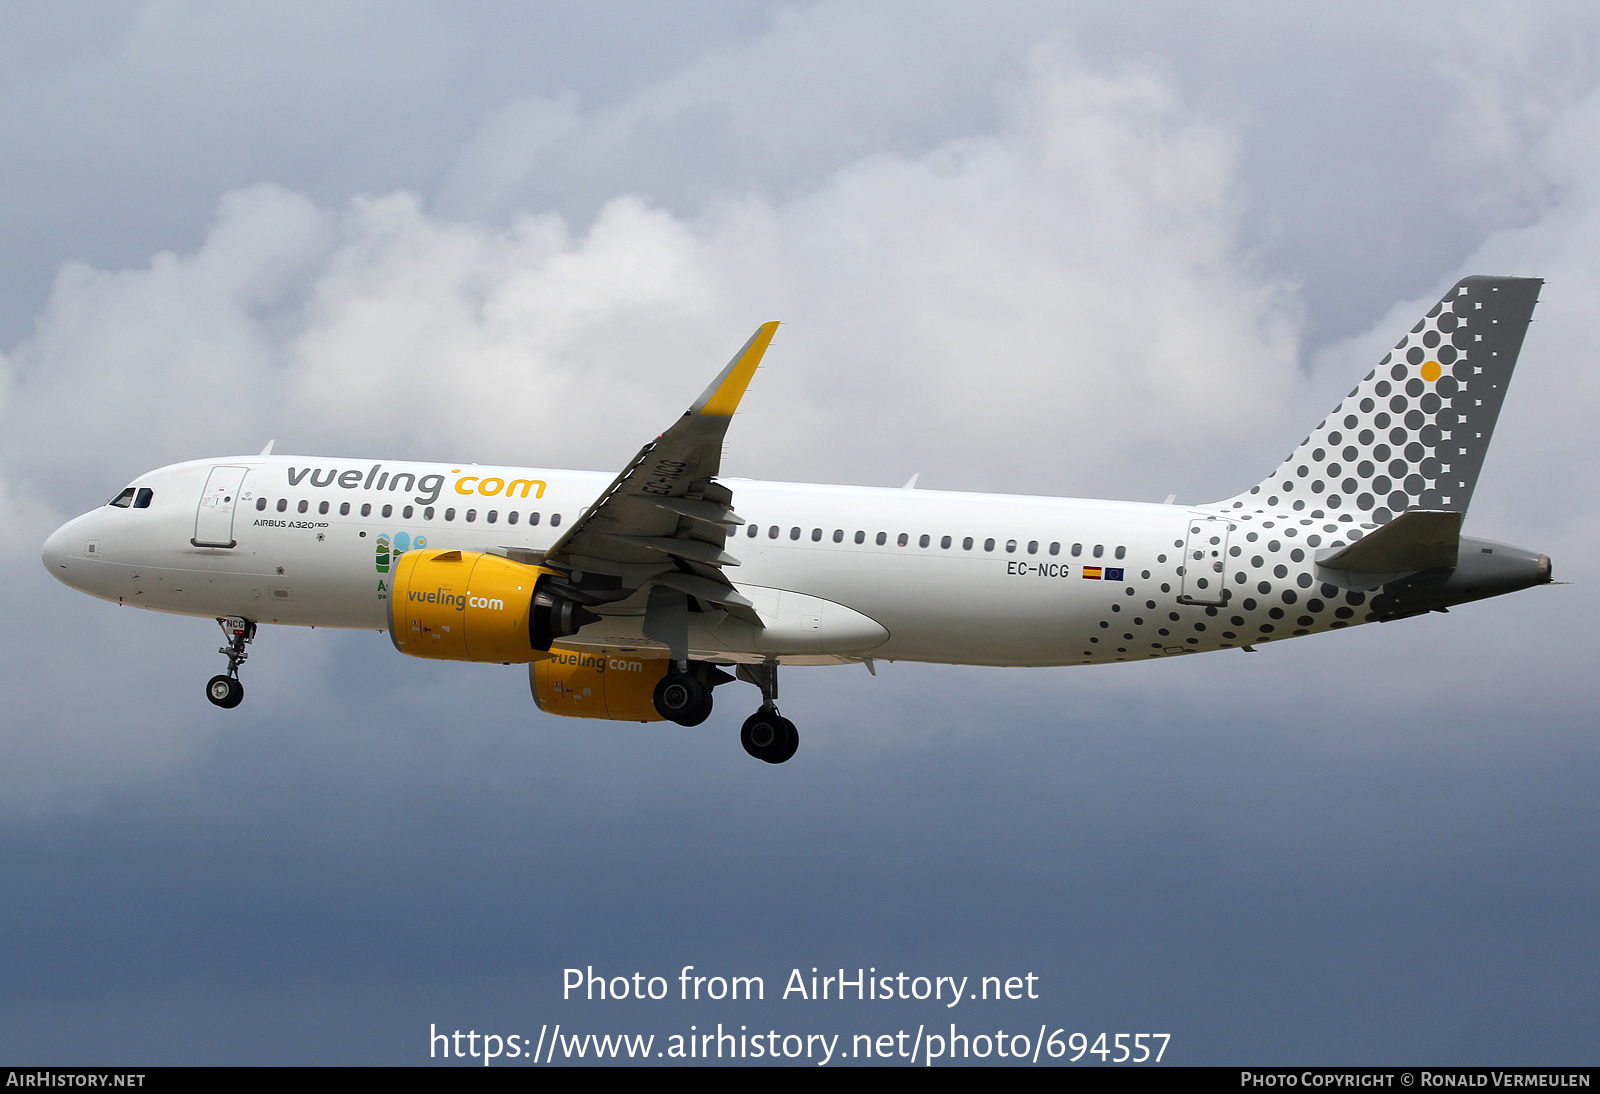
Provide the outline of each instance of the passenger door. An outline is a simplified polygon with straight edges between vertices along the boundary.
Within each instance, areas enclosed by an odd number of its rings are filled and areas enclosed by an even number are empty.
[[[234,512],[240,488],[249,468],[223,465],[212,468],[200,499],[196,517],[195,531],[191,543],[198,547],[232,548],[237,545],[233,535]]]

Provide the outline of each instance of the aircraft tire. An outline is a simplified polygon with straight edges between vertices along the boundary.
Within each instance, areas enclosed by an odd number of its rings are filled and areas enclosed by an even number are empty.
[[[784,717],[779,719],[782,734],[779,744],[768,762],[777,764],[786,762],[794,756],[798,749],[799,739],[798,731],[793,722]]]
[[[747,718],[741,730],[741,743],[749,755],[768,763],[777,764],[785,762],[795,754],[798,746],[798,733],[792,722],[768,708],[764,708]]]
[[[654,707],[663,717],[680,725],[693,726],[704,722],[710,715],[713,704],[710,689],[692,676],[678,673],[669,673],[656,686],[653,696]]]
[[[211,678],[207,683],[206,692],[209,701],[220,708],[229,709],[236,707],[242,702],[244,691],[242,684],[236,679],[220,674]]]

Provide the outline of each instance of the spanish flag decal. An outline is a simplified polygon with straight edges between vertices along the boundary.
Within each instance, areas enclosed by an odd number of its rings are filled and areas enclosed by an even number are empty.
[[[1102,579],[1102,567],[1097,567],[1085,566],[1082,573],[1083,579],[1089,579],[1098,580]]]

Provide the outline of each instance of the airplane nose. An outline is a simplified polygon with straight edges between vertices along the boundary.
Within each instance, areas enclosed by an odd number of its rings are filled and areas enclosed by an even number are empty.
[[[64,525],[49,536],[43,545],[41,556],[44,566],[54,577],[64,582],[68,582],[68,570],[67,566],[68,554],[68,526]]]

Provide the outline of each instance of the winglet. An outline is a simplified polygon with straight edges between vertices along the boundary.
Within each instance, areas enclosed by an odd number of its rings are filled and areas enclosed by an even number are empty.
[[[269,440],[259,454],[261,456],[267,456],[272,454],[275,443],[275,438],[270,440]]]
[[[691,407],[688,413],[711,416],[730,416],[734,413],[779,325],[776,321],[762,324],[726,367]]]

